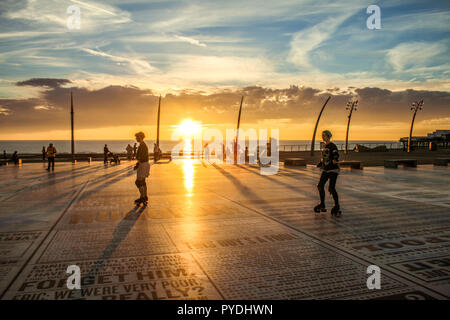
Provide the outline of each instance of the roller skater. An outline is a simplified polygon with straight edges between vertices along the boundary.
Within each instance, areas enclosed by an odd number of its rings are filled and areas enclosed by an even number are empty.
[[[149,175],[150,168],[148,152],[148,147],[144,141],[145,135],[142,131],[135,134],[136,138],[136,141],[140,143],[136,153],[136,158],[137,162],[134,168],[137,172],[137,178],[135,183],[140,193],[140,197],[134,201],[137,206],[143,205],[147,207],[148,202],[146,179]]]
[[[321,176],[319,182],[317,186],[319,192],[320,198],[320,203],[314,207],[314,212],[318,213],[327,211],[325,207],[325,192],[324,188],[327,181],[329,180],[329,187],[328,189],[332,196],[334,200],[334,206],[331,211],[331,215],[337,217],[341,216],[341,211],[340,209],[338,195],[335,188],[338,175],[340,170],[338,164],[339,155],[338,150],[335,144],[330,141],[332,135],[330,131],[326,130],[322,132],[322,138],[325,144],[325,145],[322,151],[322,156],[321,160],[317,166],[322,170]]]

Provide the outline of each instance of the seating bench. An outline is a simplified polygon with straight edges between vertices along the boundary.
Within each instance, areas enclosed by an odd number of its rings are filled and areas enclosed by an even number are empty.
[[[362,170],[363,169],[363,165],[361,161],[355,161],[351,160],[353,161],[340,161],[338,164],[339,166],[343,166],[344,167],[348,166],[352,169],[358,169]]]
[[[302,158],[288,158],[284,160],[284,165],[287,166],[306,166],[306,160]]]
[[[384,160],[384,167],[389,168],[398,168],[398,165],[402,165],[405,167],[417,167],[417,160],[415,159],[390,159],[388,160]]]
[[[450,158],[436,158],[435,160],[434,158],[433,164],[437,166],[447,166],[449,161],[450,161]]]

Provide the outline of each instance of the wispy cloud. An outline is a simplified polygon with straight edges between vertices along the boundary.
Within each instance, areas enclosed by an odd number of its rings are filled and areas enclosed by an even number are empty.
[[[175,35],[175,39],[176,38],[182,41],[187,42],[191,44],[203,47],[206,47],[206,44],[202,43],[198,40],[193,38],[183,36]]]
[[[116,62],[124,62],[128,63],[133,70],[137,73],[144,73],[151,72],[155,70],[155,68],[150,65],[151,64],[146,61],[141,59],[125,57],[118,56],[109,54],[98,50],[94,50],[87,48],[82,48],[82,51],[86,52],[92,55],[97,56],[104,57]]]
[[[21,8],[13,8],[7,11],[2,15],[6,18],[12,20],[27,20],[39,24],[41,29],[45,29],[49,30],[56,27],[63,28],[64,31],[67,31],[67,21],[68,15],[66,10],[70,3],[64,1],[50,0],[44,2],[40,1],[28,0],[25,7]],[[100,26],[126,23],[131,21],[130,14],[113,6],[94,2],[71,0],[72,4],[80,5],[81,9],[81,28],[78,32],[90,32]]]
[[[353,11],[349,10],[346,13],[335,15],[316,24],[311,27],[303,29],[293,34],[290,46],[291,48],[288,56],[288,60],[295,65],[301,67],[311,67],[309,56],[311,51],[319,47],[322,43],[330,38],[337,30],[340,25],[354,13]]]
[[[446,51],[447,49],[445,43],[433,42],[410,42],[406,43],[402,43],[387,51],[386,55],[389,62],[393,67],[397,71],[401,71],[405,69],[405,67],[418,67],[425,66],[429,65],[433,63],[433,58],[438,55]]]

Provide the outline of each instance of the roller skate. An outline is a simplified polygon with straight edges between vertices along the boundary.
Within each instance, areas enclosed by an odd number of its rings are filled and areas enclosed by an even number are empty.
[[[135,205],[139,206],[142,200],[142,198],[139,198],[134,201]]]
[[[341,209],[340,211],[340,207],[339,205],[335,205],[331,210],[331,215],[336,217],[340,217],[342,214]]]
[[[324,204],[319,204],[314,207],[314,212],[318,213],[322,212],[326,212],[327,211]]]
[[[148,204],[148,198],[147,196],[145,197],[140,197],[140,198],[135,200],[135,204],[136,206],[140,206],[142,204],[143,206],[147,206]]]

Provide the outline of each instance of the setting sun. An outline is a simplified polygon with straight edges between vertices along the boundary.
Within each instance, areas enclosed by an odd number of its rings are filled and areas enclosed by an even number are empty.
[[[191,119],[188,119],[183,121],[180,125],[176,126],[178,131],[182,134],[185,139],[189,139],[190,138],[197,133],[201,132],[201,125],[199,122],[190,120]]]

